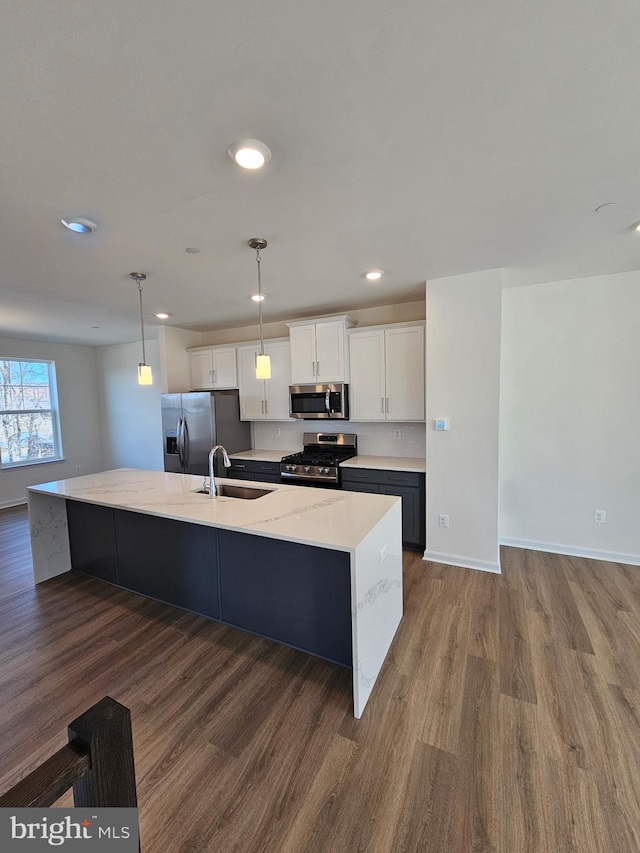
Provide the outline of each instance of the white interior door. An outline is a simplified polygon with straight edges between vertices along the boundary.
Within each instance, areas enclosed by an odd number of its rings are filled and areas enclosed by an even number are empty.
[[[357,331],[349,335],[350,370],[349,399],[351,420],[376,421],[386,419],[385,382],[385,334],[383,329],[367,331]]]
[[[294,326],[290,328],[290,351],[291,373],[291,384],[309,384],[316,383],[315,365],[316,361],[316,343],[315,324],[305,326]]]
[[[191,390],[204,390],[213,388],[213,363],[211,350],[203,350],[190,353],[191,378]]]
[[[219,349],[213,350],[214,389],[238,388],[236,357],[236,347],[231,348]]]
[[[397,421],[423,421],[425,417],[425,355],[424,326],[413,326],[385,330],[385,371],[386,377],[387,419]]]
[[[264,420],[265,416],[264,385],[264,380],[256,378],[256,357],[259,349],[255,347],[244,347],[237,350],[238,357],[240,410],[241,420]]]
[[[264,348],[265,354],[269,356],[271,361],[271,378],[264,381],[266,401],[266,419],[273,420],[290,420],[289,412],[290,358],[290,346],[288,341],[267,343]]]
[[[345,366],[345,354],[344,347],[345,327],[342,321],[326,322],[316,324],[317,381],[323,383],[340,382],[347,381]]]

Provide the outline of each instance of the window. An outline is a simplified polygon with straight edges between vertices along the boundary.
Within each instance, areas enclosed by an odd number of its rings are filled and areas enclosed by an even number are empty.
[[[62,459],[58,412],[54,362],[10,359],[0,359],[0,468],[35,464]]]

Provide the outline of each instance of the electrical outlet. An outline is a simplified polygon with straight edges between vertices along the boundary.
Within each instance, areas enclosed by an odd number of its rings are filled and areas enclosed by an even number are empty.
[[[439,514],[438,519],[439,523],[439,527],[444,528],[449,528],[449,518],[448,514]]]
[[[595,523],[602,523],[602,524],[606,523],[606,510],[594,510],[594,517],[593,519]]]
[[[402,435],[402,433],[401,429],[394,429],[393,434],[394,439],[397,440],[401,439]]]
[[[75,471],[77,472],[81,472],[82,468],[82,467],[80,464],[75,466]]]
[[[277,427],[275,429],[275,437],[280,437],[281,433],[281,428]]]
[[[382,564],[386,558],[387,556],[388,551],[387,544],[384,544],[380,551],[380,563]]]

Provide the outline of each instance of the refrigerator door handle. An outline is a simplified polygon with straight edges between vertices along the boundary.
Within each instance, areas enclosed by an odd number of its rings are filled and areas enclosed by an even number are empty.
[[[189,436],[188,425],[186,420],[183,416],[183,446],[184,466],[186,470],[189,465]]]
[[[182,445],[182,425],[183,421],[182,416],[179,416],[177,425],[176,434],[176,443],[179,461],[181,466],[185,465],[184,464]]]

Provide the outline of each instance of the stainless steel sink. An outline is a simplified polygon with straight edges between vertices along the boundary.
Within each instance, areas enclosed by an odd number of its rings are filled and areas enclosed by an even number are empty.
[[[245,500],[254,500],[266,495],[273,491],[272,489],[264,489],[246,486],[240,486],[228,484],[217,484],[217,496],[237,498]],[[196,491],[197,494],[209,494],[209,487],[206,486]]]

